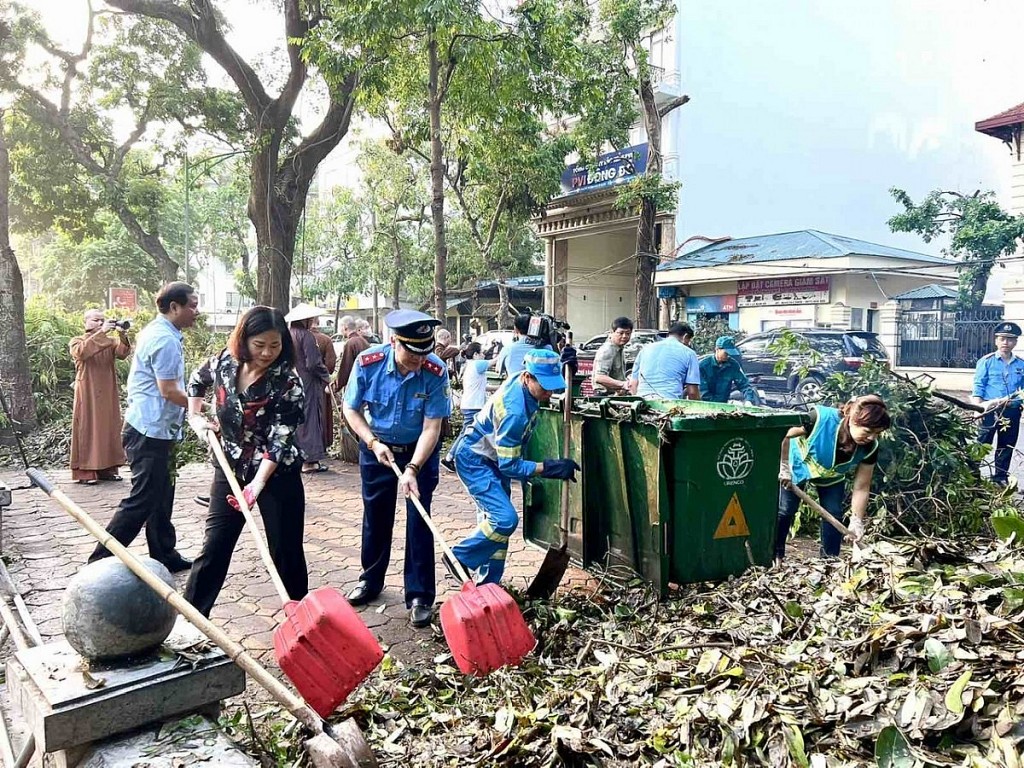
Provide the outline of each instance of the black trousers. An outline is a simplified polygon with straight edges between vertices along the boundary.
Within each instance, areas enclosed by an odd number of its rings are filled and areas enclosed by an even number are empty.
[[[289,596],[298,601],[308,593],[308,573],[303,547],[305,501],[304,488],[297,469],[273,473],[256,501],[262,517],[271,554]],[[217,466],[210,490],[210,499],[202,551],[194,562],[184,595],[203,615],[209,616],[225,580],[235,546],[245,524],[244,514],[228,506],[227,496],[233,492],[221,469]]]
[[[131,489],[129,495],[121,501],[106,529],[117,541],[126,546],[134,540],[144,525],[150,557],[162,562],[176,558],[176,532],[171,520],[175,489],[172,470],[175,441],[147,437],[126,422],[122,432],[122,441],[131,471]],[[90,557],[89,563],[111,555],[110,551],[98,544]]]
[[[1018,439],[1021,419],[1021,408],[1016,407],[1012,408],[1007,407],[984,413],[978,437],[978,442],[987,445],[992,444],[994,437],[996,445],[992,478],[993,482],[1007,483],[1013,451]]]
[[[383,588],[390,560],[398,494],[398,480],[392,468],[379,463],[373,453],[360,441],[360,469],[364,510],[362,526],[361,557],[362,572],[359,580],[365,582],[372,594],[379,593]],[[430,530],[411,501],[405,500],[406,515],[405,538],[405,555],[403,571],[406,608],[410,608],[413,598],[421,598],[432,606],[436,597],[434,543]],[[440,445],[424,463],[417,477],[420,499],[426,511],[430,513],[432,496],[439,479]],[[401,471],[412,458],[415,445],[409,445],[402,451],[393,450],[397,465]]]

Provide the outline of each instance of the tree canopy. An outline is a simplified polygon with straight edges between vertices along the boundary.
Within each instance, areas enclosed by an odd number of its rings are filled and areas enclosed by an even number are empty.
[[[892,231],[916,233],[927,243],[941,236],[949,236],[951,245],[943,252],[960,262],[957,268],[960,276],[958,305],[963,309],[973,309],[979,307],[983,301],[989,276],[999,257],[1015,254],[1020,239],[1024,238],[1024,217],[1012,215],[1001,208],[993,191],[977,191],[970,195],[954,191],[933,190],[916,204],[903,189],[893,188],[889,191],[904,210],[889,219],[888,224]]]

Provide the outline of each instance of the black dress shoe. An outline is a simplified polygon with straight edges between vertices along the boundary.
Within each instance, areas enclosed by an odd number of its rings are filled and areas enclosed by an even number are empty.
[[[424,598],[413,598],[410,610],[410,622],[413,627],[417,628],[421,628],[429,626],[431,622],[433,613],[432,605],[428,604]]]
[[[367,604],[373,600],[379,595],[379,591],[375,592],[371,591],[368,585],[364,582],[360,582],[349,594],[347,599],[351,606],[358,607]]]
[[[192,567],[193,561],[178,554],[166,560],[161,561],[168,569],[172,573],[176,573],[188,570]]]
[[[210,501],[210,497],[205,495],[197,495],[193,497],[193,501],[198,504],[202,506],[209,506]]]

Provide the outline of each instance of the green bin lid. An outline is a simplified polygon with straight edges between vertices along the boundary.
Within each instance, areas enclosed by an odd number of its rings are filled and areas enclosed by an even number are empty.
[[[703,431],[707,430],[777,428],[797,426],[801,423],[801,415],[797,412],[764,407],[737,404],[687,400],[646,400],[642,398],[624,396],[585,400],[579,409],[585,416],[620,419],[630,413],[633,420],[664,422],[666,428],[673,431]]]

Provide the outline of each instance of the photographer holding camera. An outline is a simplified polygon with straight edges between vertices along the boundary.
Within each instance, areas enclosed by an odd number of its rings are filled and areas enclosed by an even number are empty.
[[[70,458],[72,480],[91,485],[100,480],[120,481],[119,467],[125,463],[125,454],[121,444],[120,433],[122,421],[115,359],[127,359],[131,352],[131,345],[126,332],[130,323],[106,318],[103,309],[89,309],[84,314],[84,334],[70,340],[70,352],[76,368]],[[109,334],[117,330],[116,340]]]
[[[505,378],[510,378],[524,369],[524,360],[528,352],[545,349],[555,351],[559,336],[559,331],[569,329],[569,325],[543,313],[521,314],[514,319],[514,329],[518,338],[507,349],[503,350],[497,361],[496,371]]]

